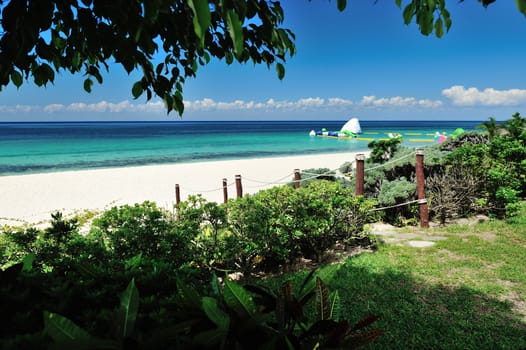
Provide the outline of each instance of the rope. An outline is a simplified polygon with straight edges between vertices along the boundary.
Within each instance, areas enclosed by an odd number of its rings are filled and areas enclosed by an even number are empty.
[[[392,208],[403,206],[416,203],[420,204],[424,204],[427,203],[427,199],[419,199],[411,201],[404,203],[402,203],[390,206],[372,209],[368,210],[371,212],[379,211]]]
[[[189,192],[202,193],[209,193],[218,191],[222,191],[224,187],[222,185],[221,187],[207,190],[199,190],[185,187],[184,189]],[[234,182],[229,183],[231,184],[227,184],[227,187],[233,186],[236,183]]]
[[[288,178],[294,174],[292,173],[290,173],[285,176],[281,178],[270,182],[252,179],[248,178],[243,176],[242,179],[245,180],[252,182],[259,183],[263,185],[268,185],[289,183],[288,182],[281,182],[284,180]],[[257,187],[263,187],[261,186],[254,186]]]
[[[412,152],[408,154],[399,158],[390,160],[385,163],[379,165],[371,168],[368,168],[364,169],[364,172],[370,171],[379,168],[381,168],[391,163],[393,163],[403,159],[408,158],[413,155],[417,153],[416,152]]]

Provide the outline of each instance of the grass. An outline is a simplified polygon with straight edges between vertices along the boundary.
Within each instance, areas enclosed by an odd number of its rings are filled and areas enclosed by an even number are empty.
[[[430,229],[435,234],[447,237],[432,247],[423,249],[382,244],[375,253],[365,253],[346,260],[335,278],[327,283],[331,290],[338,290],[348,319],[355,322],[368,315],[375,314],[381,317],[373,326],[387,331],[367,349],[526,349],[526,209],[519,216],[507,221],[491,221],[469,226],[454,226]]]

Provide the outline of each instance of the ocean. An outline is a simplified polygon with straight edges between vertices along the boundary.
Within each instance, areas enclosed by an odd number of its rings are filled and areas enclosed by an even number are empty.
[[[403,135],[403,145],[411,147],[423,147],[435,144],[434,135],[437,131],[449,134],[457,128],[462,128],[467,131],[474,130],[482,121],[360,121],[363,134],[356,140],[308,136],[310,130],[339,130],[346,121],[263,121],[239,122],[229,121],[191,122],[178,120],[167,122],[89,122],[55,123],[0,123],[0,176],[22,174],[87,169],[220,160],[345,152],[367,151],[369,141],[388,137],[388,133],[399,133]]]

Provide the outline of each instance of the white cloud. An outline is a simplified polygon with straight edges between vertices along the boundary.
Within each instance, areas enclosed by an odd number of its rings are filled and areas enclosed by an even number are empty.
[[[328,101],[328,105],[330,106],[345,107],[349,106],[353,104],[353,101],[340,98],[329,98]]]
[[[402,97],[398,96],[387,98],[378,98],[375,96],[364,96],[358,104],[364,106],[369,106],[381,108],[387,107],[406,108],[410,107],[429,108],[434,108],[439,107],[444,103],[439,100],[421,99],[417,99],[413,97]]]
[[[277,112],[293,112],[316,111],[336,112],[347,111],[353,106],[363,106],[382,109],[386,107],[401,108],[415,107],[422,108],[432,108],[440,106],[443,102],[424,99],[418,100],[412,97],[405,97],[378,98],[374,96],[365,96],[357,102],[337,97],[330,98],[312,97],[301,98],[294,101],[269,99],[263,102],[238,100],[230,101],[216,101],[210,98],[204,98],[200,100],[184,101],[185,111],[207,112],[212,111],[254,111]],[[56,103],[43,106],[20,105],[14,106],[0,106],[0,111],[9,113],[43,111],[50,114],[63,112],[78,113],[165,113],[164,103],[158,100],[153,102],[141,103],[133,103],[127,99],[120,102],[109,102],[104,100],[96,103],[75,102],[66,105]]]
[[[453,86],[447,89],[442,90],[442,95],[452,100],[453,104],[459,106],[475,106],[479,105],[484,106],[514,106],[526,103],[526,90],[517,89],[501,90],[497,90],[493,88],[487,88],[482,91],[474,87],[468,88],[467,89],[463,86],[457,85],[458,86]]]
[[[219,110],[223,111],[232,110],[272,110],[289,111],[310,109],[323,108],[328,106],[322,98],[317,97],[311,98],[305,98],[294,101],[283,100],[279,101],[272,98],[264,102],[237,100],[230,102],[218,102],[208,98],[192,101],[185,101],[185,110],[202,111],[206,111]]]
[[[46,105],[43,109],[46,113],[53,113],[59,111],[61,111],[65,109],[65,106],[62,104],[48,104],[50,105]]]

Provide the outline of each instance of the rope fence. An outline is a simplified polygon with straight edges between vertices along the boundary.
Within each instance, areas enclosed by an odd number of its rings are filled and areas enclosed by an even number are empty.
[[[357,154],[355,160],[349,164],[350,167],[355,166],[356,174],[356,196],[363,195],[364,187],[364,173],[370,171],[387,166],[394,163],[416,155],[416,166],[415,164],[417,187],[417,195],[418,199],[385,207],[372,209],[369,211],[379,211],[388,209],[417,203],[420,207],[420,221],[421,227],[429,227],[427,199],[425,198],[424,183],[423,159],[424,153],[423,149],[417,149],[416,151],[395,159],[392,159],[380,165],[365,169],[364,164],[365,158],[364,154]],[[299,188],[301,183],[325,176],[331,176],[339,173],[339,167],[322,173],[305,172],[301,173],[299,169],[295,169],[293,173],[290,173],[274,181],[266,181],[244,177],[243,180],[257,184],[245,187],[250,189],[288,184],[293,183],[295,188]],[[228,187],[236,186],[236,194],[238,198],[243,197],[243,187],[241,179],[241,175],[235,175],[235,181],[227,184],[227,179],[223,179],[223,185],[217,188],[202,190],[187,188],[185,189],[194,193],[210,193],[219,191],[223,191],[224,202],[228,202]],[[178,207],[180,202],[180,189],[179,184],[175,184],[176,200],[176,207]],[[307,175],[307,177],[302,178],[300,174]],[[293,175],[293,180],[285,180],[292,177]]]

